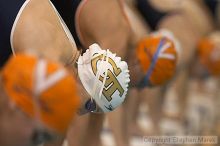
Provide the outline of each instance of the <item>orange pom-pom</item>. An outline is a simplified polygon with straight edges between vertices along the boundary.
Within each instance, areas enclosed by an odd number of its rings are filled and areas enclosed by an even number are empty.
[[[216,42],[210,37],[206,37],[201,39],[198,44],[198,55],[200,63],[206,68],[211,75],[215,76],[219,76],[220,74],[220,47],[218,47]]]
[[[39,120],[47,127],[57,132],[64,134],[78,109],[80,100],[77,94],[76,83],[73,77],[62,65],[41,59],[39,60],[32,56],[28,56],[20,54],[17,54],[16,57],[11,57],[10,59],[4,67],[2,73],[3,86],[11,102],[12,102],[25,113],[29,116],[34,119]]]
[[[146,85],[153,85],[153,86],[157,85],[161,85],[165,83],[173,77],[176,69],[177,59],[177,49],[173,41],[169,38],[165,36],[159,35],[152,35],[148,37],[147,37],[140,41],[138,45],[136,50],[137,56],[140,62],[141,66],[143,70],[146,74],[144,81]]]

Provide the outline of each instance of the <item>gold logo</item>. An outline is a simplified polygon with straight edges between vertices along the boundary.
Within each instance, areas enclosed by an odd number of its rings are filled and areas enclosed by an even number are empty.
[[[102,93],[103,93],[106,98],[109,102],[112,100],[112,95],[113,95],[115,91],[119,91],[119,96],[122,97],[124,90],[117,79],[117,76],[122,72],[121,69],[117,67],[116,63],[110,58],[109,57],[108,61],[111,66],[112,66],[113,70],[113,72],[109,69],[108,68],[107,75],[107,76],[105,84],[105,88]],[[97,72],[97,65],[98,61],[101,61],[103,57],[103,54],[92,59],[91,63],[93,72],[96,76]],[[99,79],[102,83],[104,79],[104,77],[102,76],[100,76]],[[106,61],[106,57],[104,57],[105,62]],[[105,75],[104,72],[103,75]]]

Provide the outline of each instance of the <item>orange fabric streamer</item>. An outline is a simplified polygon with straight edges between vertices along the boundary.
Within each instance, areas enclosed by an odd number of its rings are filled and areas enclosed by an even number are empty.
[[[64,70],[67,72],[65,76],[38,95],[37,96],[34,90],[34,87],[36,83],[36,66],[39,61],[38,59],[32,56],[28,56],[21,54],[17,54],[16,57],[11,57],[10,59],[4,67],[2,72],[2,76],[4,88],[11,101],[15,103],[22,111],[32,118],[36,118],[36,114],[39,113],[39,119],[45,126],[62,134],[64,134],[77,111],[78,109],[80,100],[77,94],[76,82],[72,75],[61,65],[53,62],[46,61],[46,75],[45,80],[52,74],[60,70]],[[36,109],[36,105],[38,105],[39,109]]]

